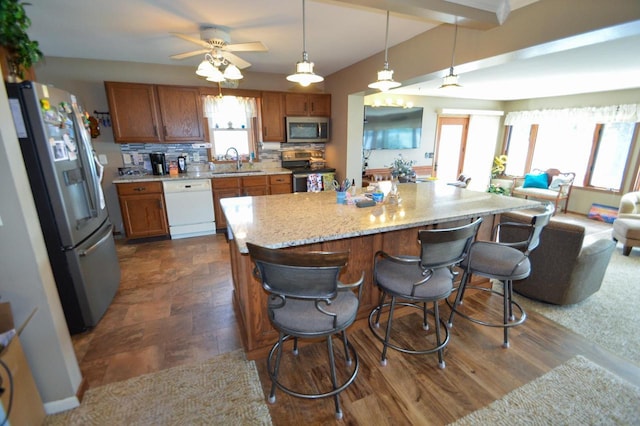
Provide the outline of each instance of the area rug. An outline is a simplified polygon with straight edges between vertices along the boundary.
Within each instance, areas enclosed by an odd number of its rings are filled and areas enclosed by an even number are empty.
[[[577,356],[535,380],[509,393],[497,401],[454,422],[454,426],[475,425],[630,425],[637,424],[640,417],[640,389],[598,365],[581,356]]]
[[[534,311],[562,325],[618,355],[640,365],[640,334],[637,327],[640,322],[640,278],[640,256],[634,253],[630,256],[622,256],[619,245],[614,252],[605,274],[602,285],[600,290],[585,300],[576,304],[560,306],[536,302],[519,295],[515,295],[516,300],[528,311]]]
[[[257,370],[254,361],[247,361],[242,350],[222,354],[203,363],[181,366],[90,389],[86,393],[79,408],[46,417],[45,425],[207,425],[217,424],[272,425],[271,418],[263,395]]]

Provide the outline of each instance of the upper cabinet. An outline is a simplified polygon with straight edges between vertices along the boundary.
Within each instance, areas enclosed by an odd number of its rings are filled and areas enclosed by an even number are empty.
[[[105,86],[110,110],[115,142],[181,142],[204,141],[201,99],[198,87],[168,86],[158,86],[147,84],[112,82],[105,82]]]
[[[285,116],[322,116],[331,117],[331,94],[313,94],[285,93]]]
[[[160,112],[163,125],[162,133],[165,141],[204,141],[203,124],[202,101],[197,87],[166,86],[156,86],[160,108]]]
[[[285,140],[284,113],[284,94],[279,92],[262,92],[261,97],[261,111],[262,131],[263,141],[268,142],[282,142]]]

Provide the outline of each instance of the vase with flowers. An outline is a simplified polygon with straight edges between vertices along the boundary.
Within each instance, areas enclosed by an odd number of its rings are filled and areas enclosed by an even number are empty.
[[[411,160],[405,160],[402,156],[402,154],[399,154],[398,158],[394,159],[394,160],[391,166],[391,173],[392,177],[400,182],[406,182],[415,176],[415,172],[414,172],[412,167],[415,161]]]
[[[487,192],[502,195],[510,195],[511,189],[513,182],[510,178],[509,180],[505,174],[508,157],[505,154],[494,157],[493,164],[491,171],[491,180]]]

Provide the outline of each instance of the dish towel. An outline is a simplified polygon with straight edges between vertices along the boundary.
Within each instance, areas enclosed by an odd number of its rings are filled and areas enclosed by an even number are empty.
[[[307,178],[307,191],[310,192],[321,192],[323,189],[323,184],[322,175],[320,174],[309,174]]]

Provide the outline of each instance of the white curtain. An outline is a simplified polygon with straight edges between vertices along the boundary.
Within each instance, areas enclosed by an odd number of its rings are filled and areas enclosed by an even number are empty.
[[[230,127],[237,128],[251,128],[252,124],[257,116],[257,108],[255,98],[249,97],[223,96],[206,96],[204,100],[204,115],[209,121],[210,127],[217,128],[226,128]]]
[[[508,113],[505,119],[505,125],[526,125],[558,122],[589,123],[634,122],[640,121],[640,104],[628,104],[626,105],[618,105],[599,107],[592,107],[542,110],[522,111]]]

